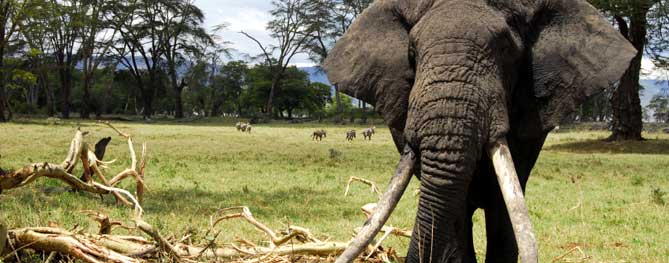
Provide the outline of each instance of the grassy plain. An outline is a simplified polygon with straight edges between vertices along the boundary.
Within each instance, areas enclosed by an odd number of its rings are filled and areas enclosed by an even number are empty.
[[[165,233],[180,235],[193,230],[196,239],[203,240],[211,216],[219,209],[240,205],[249,206],[256,217],[276,230],[289,224],[307,227],[315,234],[335,240],[347,240],[364,219],[359,207],[376,200],[376,196],[365,185],[353,184],[349,198],[342,195],[349,176],[363,177],[378,182],[382,191],[398,159],[388,129],[379,128],[371,141],[345,141],[345,130],[353,128],[361,130],[362,126],[335,126],[324,124],[280,124],[256,125],[251,135],[237,132],[230,121],[208,120],[190,123],[156,122],[151,124],[130,122],[116,124],[119,128],[134,135],[138,150],[141,142],[147,142],[149,158],[146,179],[149,188],[145,196],[145,219]],[[646,142],[616,143],[603,142],[607,132],[561,132],[550,135],[528,185],[527,197],[540,245],[541,262],[549,262],[570,251],[555,262],[669,262],[669,205],[660,204],[669,200],[669,173],[669,134],[646,134]],[[10,227],[45,226],[52,222],[69,229],[77,225],[94,233],[98,225],[80,211],[90,209],[100,210],[115,219],[128,220],[130,209],[115,204],[112,198],[103,199],[89,194],[68,192],[62,183],[47,179],[41,179],[29,186],[6,191],[0,195],[0,215]],[[0,166],[5,170],[40,161],[60,162],[64,159],[69,142],[78,123],[70,121],[49,125],[41,118],[0,125]],[[93,143],[102,137],[113,136],[105,160],[118,159],[107,174],[115,174],[129,165],[129,157],[126,143],[108,128],[91,122],[81,122],[81,128],[92,133],[86,139]],[[390,225],[411,229],[418,199],[412,194],[419,185],[414,179],[390,221]],[[261,233],[242,221],[231,221],[220,224],[219,244],[229,243],[240,237],[259,242],[265,239]],[[475,214],[475,242],[481,261],[485,254],[485,232],[482,213]],[[408,243],[407,239],[391,238],[385,243],[404,254]],[[309,136],[315,128],[325,128],[329,135],[321,142],[313,142]],[[120,187],[133,189],[133,184],[127,182]]]

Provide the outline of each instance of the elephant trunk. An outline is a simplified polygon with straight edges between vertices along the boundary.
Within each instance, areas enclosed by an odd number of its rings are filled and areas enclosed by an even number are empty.
[[[414,171],[416,161],[414,152],[409,146],[405,146],[403,150],[401,158],[394,175],[391,179],[386,191],[382,196],[379,201],[375,211],[371,218],[367,221],[340,257],[337,258],[336,263],[346,263],[353,262],[358,255],[363,251],[384,225],[387,220],[399,201],[409,183]]]
[[[522,263],[534,263],[538,262],[538,246],[533,232],[533,228],[529,217],[529,213],[525,201],[523,192],[520,184],[506,139],[502,138],[488,148],[488,152],[491,158],[508,213],[511,220]]]

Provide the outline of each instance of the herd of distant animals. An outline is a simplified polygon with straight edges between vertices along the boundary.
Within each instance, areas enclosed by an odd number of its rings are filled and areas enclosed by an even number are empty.
[[[311,136],[312,140],[317,141],[322,141],[322,139],[327,137],[327,133],[324,129],[320,129],[314,131]],[[237,131],[251,133],[252,125],[248,123],[242,122],[237,122],[235,125]],[[363,140],[371,140],[372,136],[375,132],[376,127],[374,126],[366,129],[362,131]],[[356,137],[356,130],[353,129],[346,132],[346,141],[353,141]]]
[[[312,140],[315,140],[320,141],[324,138],[327,137],[327,133],[325,130],[321,129],[313,132],[312,136]],[[372,135],[375,133],[375,127],[371,127],[366,129],[362,132],[364,141],[365,140],[371,140]],[[356,130],[350,130],[346,132],[346,140],[349,141],[353,141],[356,137]]]

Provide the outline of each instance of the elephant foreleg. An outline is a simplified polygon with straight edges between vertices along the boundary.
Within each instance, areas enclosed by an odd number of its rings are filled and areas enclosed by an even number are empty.
[[[514,263],[518,262],[518,249],[512,225],[507,212],[505,205],[498,187],[496,191],[491,195],[499,197],[491,201],[490,205],[485,210],[485,215],[487,242],[486,263]]]

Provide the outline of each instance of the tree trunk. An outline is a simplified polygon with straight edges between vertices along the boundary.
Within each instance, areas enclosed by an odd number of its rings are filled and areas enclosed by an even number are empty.
[[[8,101],[6,92],[5,91],[5,85],[4,70],[0,72],[0,122],[6,122],[10,118],[5,116],[6,107],[5,103]],[[0,43],[0,69],[4,69],[4,52],[5,50],[4,43]],[[4,25],[0,30],[0,38],[4,40],[5,30]]]
[[[277,91],[279,84],[279,80],[281,79],[277,76],[274,76],[272,80],[270,92],[269,94],[267,103],[265,108],[267,113],[270,114],[273,112],[273,99]]]
[[[41,81],[43,82],[46,99],[47,115],[52,118],[55,114],[54,105],[54,101],[53,86],[48,84],[48,78],[46,73],[42,73]]]
[[[335,99],[336,107],[334,120],[336,124],[340,124],[342,120],[342,114],[343,108],[341,102],[341,96],[339,92],[339,88],[337,84],[334,85],[335,91]]]
[[[646,11],[639,14],[634,14],[631,18],[630,24],[628,29],[626,22],[620,17],[616,17],[621,32],[632,44],[638,51],[637,55],[633,59],[630,66],[621,79],[619,85],[613,92],[611,99],[612,114],[613,118],[612,125],[612,133],[608,140],[642,140],[641,132],[643,128],[641,107],[639,95],[639,84],[641,65],[646,39],[647,30]]]
[[[143,88],[142,93],[143,108],[142,112],[144,119],[150,119],[152,114],[152,107],[153,93],[150,91],[145,91]]]
[[[70,113],[70,108],[69,108],[71,88],[71,76],[70,71],[64,68],[59,69],[60,76],[61,88],[60,96],[61,94],[61,117],[68,120]],[[66,67],[62,62],[61,67]]]
[[[92,82],[92,78],[91,74],[84,72],[83,91],[82,104],[80,112],[80,117],[83,119],[89,119],[90,117],[90,112],[93,107],[91,100],[90,89],[91,91]]]
[[[184,117],[183,109],[182,94],[182,89],[181,89],[177,87],[174,89],[175,93],[175,118],[180,119]]]
[[[5,95],[6,97],[5,92],[4,83],[0,83],[0,122],[4,122],[8,121],[8,118],[5,117],[5,100],[6,102]],[[0,79],[0,82],[4,82],[5,81],[1,81]]]
[[[170,73],[174,92],[175,92],[175,117],[176,119],[180,119],[184,117],[183,107],[182,96],[182,92],[185,86],[185,82],[182,78],[181,83],[178,83],[178,80],[176,74],[176,69],[171,69]]]

